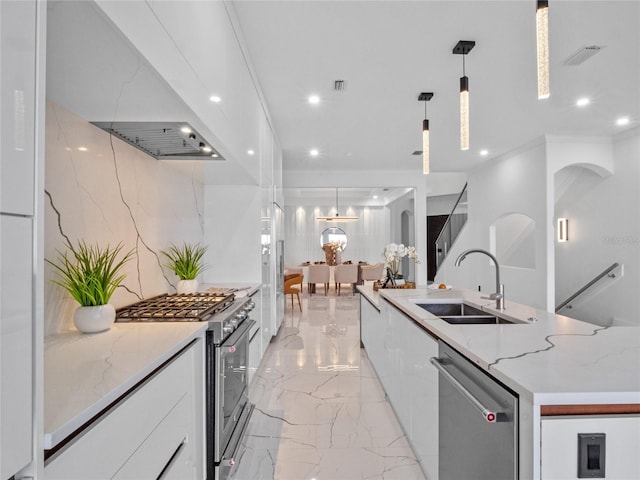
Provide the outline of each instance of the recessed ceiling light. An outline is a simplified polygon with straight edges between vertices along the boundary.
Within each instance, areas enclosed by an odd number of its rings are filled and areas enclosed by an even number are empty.
[[[181,128],[181,132],[187,134],[191,133],[193,131],[190,128],[185,126]]]
[[[211,102],[217,103],[221,102],[221,97],[220,97],[217,95],[213,95],[209,98]]]
[[[82,147],[78,147],[79,152],[80,151],[84,151],[82,152],[88,151],[88,148],[86,147],[80,146]]]
[[[590,102],[589,98],[584,97],[579,99],[578,99],[576,103],[577,106],[582,107],[588,105]]]
[[[378,199],[378,195],[373,195],[373,199]]]
[[[202,149],[202,151],[206,153],[210,153],[212,150],[212,148],[208,146],[204,146]]]
[[[627,125],[631,122],[630,121],[629,117],[621,117],[616,120],[616,125],[621,126]]]
[[[319,104],[320,100],[320,97],[316,95],[312,95],[308,97],[308,102],[311,104]]]
[[[214,152],[215,153],[212,153],[211,157],[216,158],[218,158],[218,154]]]
[[[311,156],[315,157],[319,155],[319,151],[316,149],[311,149],[309,153]]]
[[[484,149],[479,152],[481,156],[487,156],[489,152],[487,151],[489,150]]]
[[[247,150],[247,153],[250,155],[254,155],[255,153],[255,151],[251,149]]]

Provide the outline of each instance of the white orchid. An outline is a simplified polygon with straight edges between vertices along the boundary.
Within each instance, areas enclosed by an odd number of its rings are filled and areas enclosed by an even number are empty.
[[[391,270],[394,276],[397,275],[399,268],[401,259],[406,256],[415,261],[415,263],[420,263],[415,247],[411,246],[406,246],[403,244],[390,243],[385,248],[383,253],[387,265]]]

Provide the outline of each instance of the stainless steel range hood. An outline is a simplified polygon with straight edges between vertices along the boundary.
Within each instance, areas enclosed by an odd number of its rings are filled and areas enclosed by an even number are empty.
[[[138,149],[159,160],[225,160],[192,126],[185,122],[135,122],[89,122],[94,125],[114,135]]]

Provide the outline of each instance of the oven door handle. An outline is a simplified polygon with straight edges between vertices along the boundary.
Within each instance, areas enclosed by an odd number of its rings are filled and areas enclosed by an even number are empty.
[[[488,423],[497,423],[499,415],[502,419],[503,415],[502,412],[491,410],[483,404],[460,382],[443,367],[444,360],[436,357],[431,357],[430,362],[439,372],[443,377],[447,380],[479,411]]]
[[[248,403],[243,412],[239,421],[242,422],[241,428],[233,432],[232,437],[229,442],[230,445],[233,445],[233,449],[230,453],[230,455],[223,455],[220,463],[225,466],[232,467],[236,465],[237,461],[237,456],[242,440],[249,425],[249,421],[255,408],[255,404]]]
[[[220,347],[221,354],[234,353],[237,349],[237,347],[240,342],[256,322],[255,320],[251,319],[247,319],[242,322],[241,326],[230,335],[223,343]]]

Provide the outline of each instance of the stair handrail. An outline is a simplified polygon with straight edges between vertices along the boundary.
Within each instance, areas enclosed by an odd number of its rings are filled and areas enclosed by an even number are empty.
[[[462,189],[459,194],[455,203],[442,228],[441,229],[440,233],[435,241],[436,248],[438,246],[442,236],[444,235],[451,222],[451,220],[458,207],[461,200],[466,191],[468,183],[465,183]],[[438,261],[437,251],[436,254],[436,270],[439,266]],[[449,253],[445,250],[444,255],[445,257]],[[453,239],[450,243],[449,248],[453,243]]]
[[[556,313],[569,304],[574,300],[581,295],[592,286],[598,282],[598,281],[606,276],[610,276],[610,272],[617,268],[620,263],[616,262],[599,274],[568,298],[557,306],[555,310]]]

